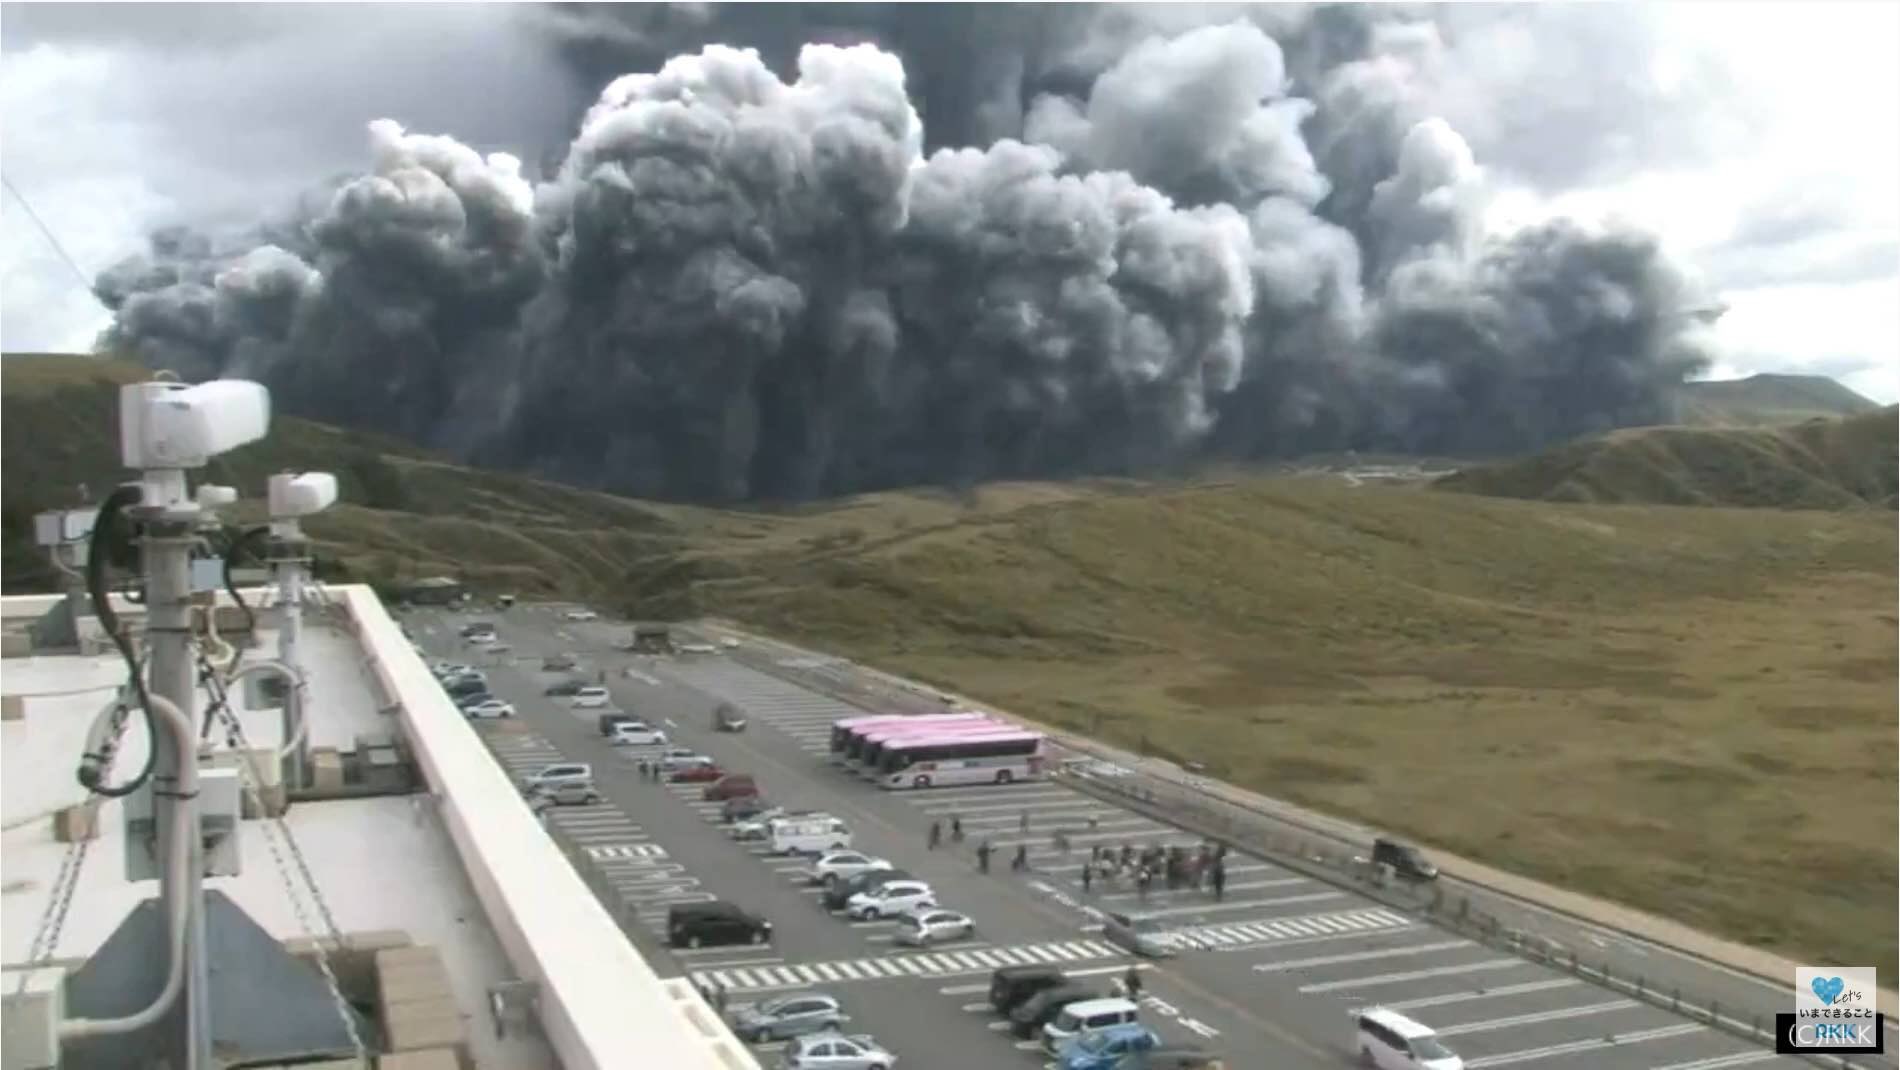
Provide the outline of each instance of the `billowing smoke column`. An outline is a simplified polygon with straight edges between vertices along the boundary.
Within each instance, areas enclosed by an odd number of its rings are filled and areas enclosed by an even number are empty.
[[[1554,223],[1499,237],[1485,234],[1486,176],[1454,128],[1414,107],[1406,85],[1437,37],[1405,9],[1155,9],[800,5],[748,29],[757,6],[623,5],[547,16],[590,71],[617,54],[636,58],[594,101],[553,177],[533,187],[514,158],[373,122],[373,167],[301,217],[226,244],[175,230],[155,236],[151,255],[107,271],[96,287],[118,318],[105,343],[190,376],[261,375],[294,412],[419,439],[473,459],[636,494],[692,500],[811,497],[893,485],[1022,476],[1151,471],[1209,455],[1247,458],[1346,448],[1467,454],[1509,450],[1664,415],[1672,387],[1704,362],[1695,295],[1647,237]],[[709,43],[659,64],[642,62],[670,45],[724,39],[759,44],[758,50]],[[945,143],[925,121],[979,144]]]

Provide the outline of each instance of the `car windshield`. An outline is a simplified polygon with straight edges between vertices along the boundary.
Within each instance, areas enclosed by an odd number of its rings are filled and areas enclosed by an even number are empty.
[[[1078,1048],[1083,1051],[1093,1053],[1098,1053],[1107,1049],[1114,1041],[1116,1037],[1112,1031],[1104,1030],[1084,1034],[1077,1042]]]
[[[1423,1061],[1433,1061],[1454,1058],[1454,1053],[1430,1035],[1409,1039],[1408,1044],[1415,1057]]]

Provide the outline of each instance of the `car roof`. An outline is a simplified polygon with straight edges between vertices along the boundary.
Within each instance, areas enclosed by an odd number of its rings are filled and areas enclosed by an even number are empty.
[[[1362,1010],[1360,1014],[1362,1018],[1384,1026],[1405,1039],[1410,1039],[1435,1035],[1430,1028],[1397,1012],[1380,1007],[1373,1007]]]
[[[1108,997],[1080,1001],[1066,1006],[1065,1011],[1078,1016],[1087,1016],[1099,1013],[1132,1009],[1139,1010],[1132,1001],[1118,997]]]

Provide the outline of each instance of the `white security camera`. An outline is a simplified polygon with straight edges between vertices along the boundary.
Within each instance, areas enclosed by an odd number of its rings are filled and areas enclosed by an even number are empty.
[[[280,474],[270,477],[268,489],[269,514],[272,519],[293,519],[318,513],[336,502],[338,495],[337,483],[334,474],[322,472],[308,472],[300,474]]]
[[[221,485],[203,484],[196,489],[195,499],[200,508],[208,510],[232,504],[237,500],[238,496],[235,488]]]
[[[259,383],[242,380],[213,380],[193,385],[162,381],[128,384],[121,387],[121,417],[122,459],[127,468],[144,471],[196,469],[205,466],[211,458],[263,438],[269,430],[271,409],[269,391]]]

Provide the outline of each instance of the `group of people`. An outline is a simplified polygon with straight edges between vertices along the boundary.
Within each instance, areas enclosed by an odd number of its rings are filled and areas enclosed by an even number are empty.
[[[1152,846],[1137,852],[1133,845],[1124,845],[1120,848],[1099,845],[1092,848],[1090,861],[1083,867],[1081,880],[1084,892],[1090,891],[1096,880],[1112,883],[1128,881],[1144,899],[1158,878],[1170,891],[1186,888],[1211,890],[1217,901],[1224,898],[1226,844],[1212,841],[1202,843],[1194,850],[1179,846],[1166,847]]]
[[[636,764],[641,778],[645,780],[661,781],[666,777],[666,771],[661,761],[656,758],[641,757]]]

